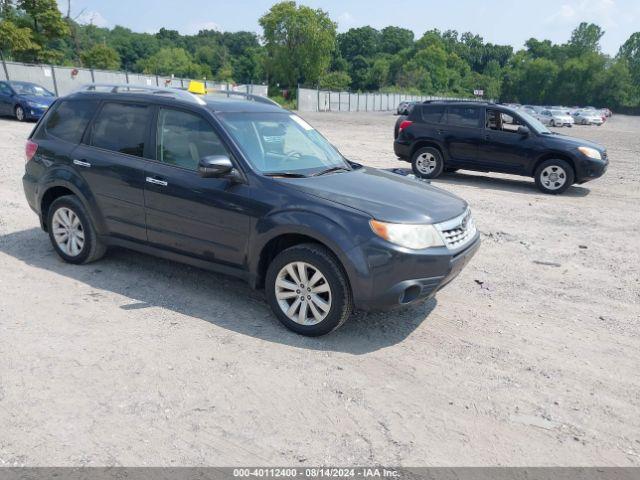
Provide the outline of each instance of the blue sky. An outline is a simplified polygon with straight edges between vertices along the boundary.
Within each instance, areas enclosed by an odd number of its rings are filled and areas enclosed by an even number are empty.
[[[363,25],[370,25],[376,28],[393,25],[409,28],[418,36],[432,28],[471,31],[494,43],[509,44],[521,49],[525,40],[531,37],[550,39],[555,42],[566,42],[573,28],[581,21],[595,22],[607,31],[601,42],[604,53],[615,54],[622,43],[635,31],[640,31],[640,0],[455,0],[447,2],[436,0],[307,0],[301,3],[326,10],[337,24],[340,31]],[[109,27],[119,24],[137,31],[154,33],[162,26],[188,34],[196,33],[201,28],[212,28],[225,31],[246,30],[260,32],[258,19],[275,1],[269,0],[72,0],[72,17],[80,15],[79,21]],[[67,0],[58,0],[62,11],[66,13]]]

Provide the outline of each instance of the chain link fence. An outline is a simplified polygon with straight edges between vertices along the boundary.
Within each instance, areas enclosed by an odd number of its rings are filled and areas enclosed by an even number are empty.
[[[475,99],[457,97],[425,96],[402,93],[384,93],[380,92],[362,93],[356,93],[345,91],[334,91],[304,88],[300,87],[298,91],[298,100],[297,107],[298,111],[315,112],[329,111],[334,112],[340,112],[395,111],[399,103],[405,101],[448,100],[458,100],[475,101]]]
[[[153,75],[116,71],[33,64],[28,64],[10,61],[3,61],[0,70],[0,80],[23,81],[35,83],[40,85],[60,96],[68,94],[86,84],[93,83],[124,84],[130,84],[163,87],[187,88],[191,79],[172,76]],[[267,97],[267,86],[250,84],[238,85],[205,81],[207,88],[212,89],[230,91],[237,91]]]

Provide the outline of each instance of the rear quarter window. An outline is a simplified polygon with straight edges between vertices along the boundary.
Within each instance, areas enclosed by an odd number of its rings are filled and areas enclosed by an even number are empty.
[[[479,127],[480,119],[480,108],[473,106],[467,106],[461,105],[459,106],[449,106],[447,114],[447,124],[452,126],[469,127]]]
[[[96,110],[98,105],[98,101],[88,100],[63,100],[56,105],[55,109],[46,118],[44,128],[47,134],[72,143],[79,143],[87,126]]]
[[[441,123],[444,115],[445,109],[443,105],[431,105],[427,106],[422,106],[422,121],[426,123],[430,123],[437,124]]]

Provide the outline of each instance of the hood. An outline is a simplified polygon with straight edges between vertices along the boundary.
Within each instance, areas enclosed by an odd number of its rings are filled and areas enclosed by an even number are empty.
[[[576,148],[581,146],[585,146],[589,147],[594,148],[600,151],[604,151],[607,149],[605,147],[599,144],[589,141],[561,134],[554,135],[544,135],[545,139],[549,141],[550,143],[559,144],[565,147],[571,147]]]
[[[19,95],[20,98],[26,101],[27,101],[40,104],[49,106],[54,102],[55,98],[56,97],[48,97],[32,95]]]
[[[395,223],[438,223],[455,217],[463,213],[467,206],[466,202],[454,195],[422,181],[381,170],[365,167],[347,172],[328,174],[323,176],[294,179],[280,179],[292,187],[302,192],[359,210],[378,220]]]

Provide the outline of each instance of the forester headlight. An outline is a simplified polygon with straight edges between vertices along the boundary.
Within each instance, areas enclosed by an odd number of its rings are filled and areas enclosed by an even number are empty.
[[[588,157],[593,159],[600,160],[602,159],[601,153],[597,150],[593,148],[584,146],[582,146],[577,149],[582,153],[582,154]]]
[[[370,220],[371,229],[380,237],[390,242],[406,248],[415,249],[423,249],[445,245],[440,234],[433,225],[425,224],[397,224],[382,222],[375,220]]]

